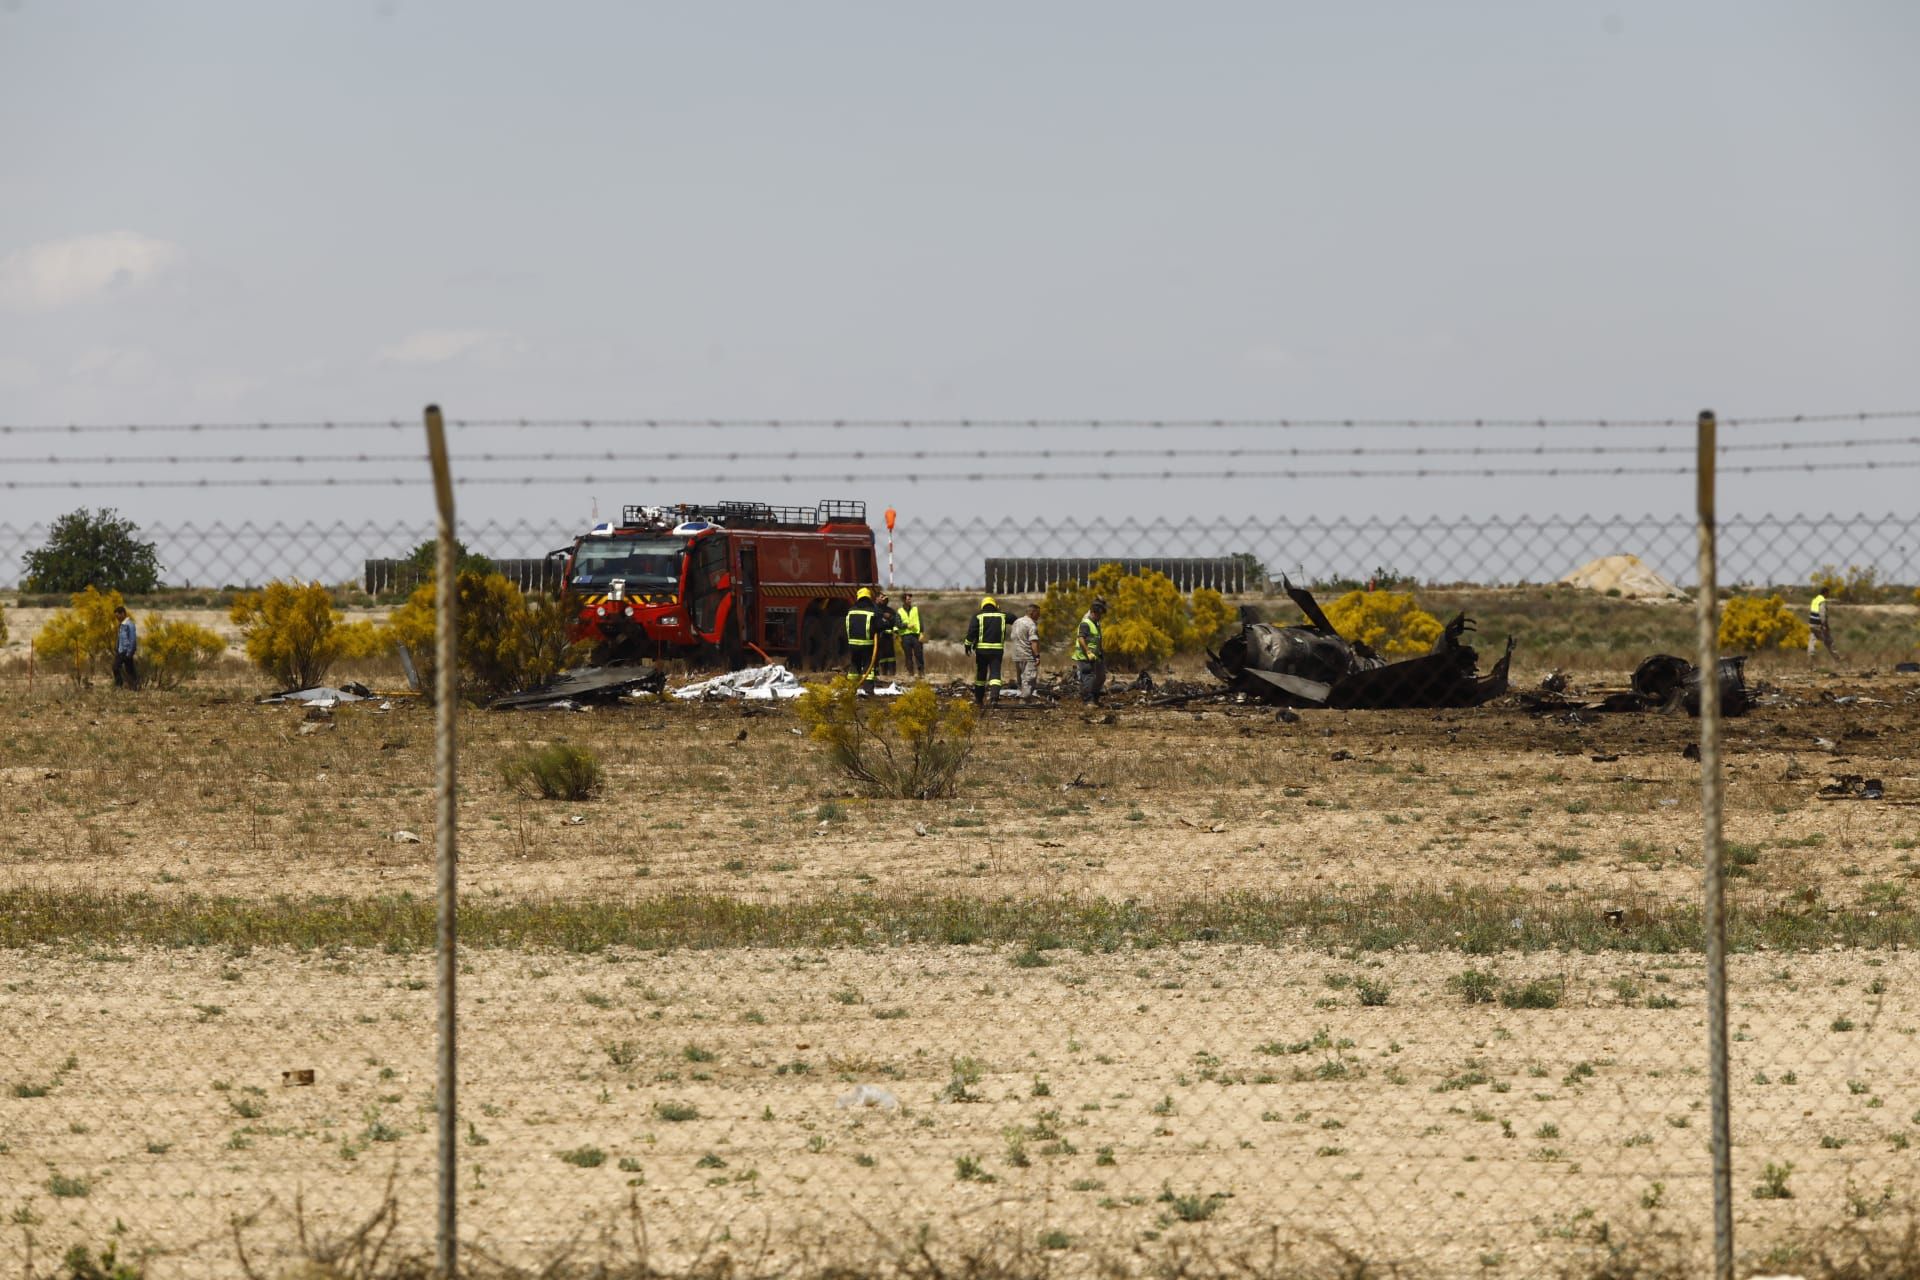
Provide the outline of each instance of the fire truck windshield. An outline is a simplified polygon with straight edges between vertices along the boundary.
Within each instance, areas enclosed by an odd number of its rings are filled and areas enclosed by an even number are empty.
[[[677,539],[590,538],[581,541],[575,554],[572,581],[575,585],[604,585],[621,578],[635,588],[677,589],[685,543]]]

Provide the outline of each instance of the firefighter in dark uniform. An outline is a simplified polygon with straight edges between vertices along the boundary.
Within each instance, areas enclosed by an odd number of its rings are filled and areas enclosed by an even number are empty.
[[[851,677],[860,682],[863,691],[870,693],[875,689],[874,667],[876,659],[876,646],[877,614],[872,602],[872,590],[862,586],[857,592],[856,601],[845,617],[845,632],[848,645]]]
[[[992,597],[988,596],[982,599],[979,611],[970,621],[965,641],[965,649],[974,656],[976,666],[974,693],[976,705],[983,705],[990,695],[996,706],[1002,682],[1002,664],[1009,624],[1008,616],[1001,611]]]
[[[895,677],[898,644],[897,637],[900,626],[899,612],[890,604],[888,595],[883,591],[875,595],[877,650],[876,670],[880,679],[891,683]]]

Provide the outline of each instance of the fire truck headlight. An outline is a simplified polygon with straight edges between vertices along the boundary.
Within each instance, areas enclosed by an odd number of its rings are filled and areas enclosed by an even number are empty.
[[[608,613],[607,609],[604,605],[596,607],[596,614],[601,617],[606,617]]]

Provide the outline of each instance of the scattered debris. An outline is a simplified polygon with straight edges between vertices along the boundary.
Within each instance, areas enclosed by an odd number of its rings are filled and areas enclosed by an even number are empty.
[[[1567,692],[1571,683],[1569,677],[1562,671],[1557,669],[1541,680],[1539,687],[1544,691],[1557,694]]]
[[[422,842],[421,837],[416,833],[404,829],[394,831],[389,838],[395,843],[406,844],[418,844]]]
[[[495,709],[536,709],[573,710],[584,705],[613,703],[629,696],[660,693],[665,687],[665,670],[652,666],[607,666],[580,668],[566,672],[535,688],[501,696],[488,705]]]
[[[313,1068],[284,1070],[282,1074],[283,1087],[302,1087],[315,1085],[316,1073]]]
[[[764,666],[747,668],[698,682],[673,690],[672,697],[683,700],[785,700],[799,697],[804,690],[802,682],[781,663]]]
[[[1920,674],[1920,662],[1898,662],[1893,669],[1897,674]]]
[[[861,1084],[838,1097],[836,1107],[841,1110],[877,1109],[889,1112],[897,1111],[901,1104],[892,1092],[878,1085]]]
[[[1688,742],[1682,750],[1683,759],[1697,762],[1701,760],[1702,756],[1700,745],[1696,742]]]
[[[365,686],[351,682],[338,688],[325,686],[285,691],[256,698],[256,704],[299,703],[328,710],[338,704],[369,700],[375,695]]]
[[[1880,800],[1884,798],[1884,785],[1880,778],[1865,778],[1857,773],[1831,776],[1819,789],[1817,794],[1820,799],[1827,800],[1857,799]]]

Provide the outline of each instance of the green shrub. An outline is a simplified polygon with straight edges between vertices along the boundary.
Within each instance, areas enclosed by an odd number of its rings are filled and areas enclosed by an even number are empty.
[[[1355,989],[1361,1006],[1378,1007],[1388,1005],[1392,991],[1388,984],[1363,977],[1355,981]]]
[[[1511,1009],[1550,1009],[1558,1006],[1563,995],[1563,983],[1554,979],[1537,979],[1518,985],[1508,984],[1499,991],[1499,1002],[1505,1007]]]
[[[603,785],[604,773],[597,756],[590,749],[565,743],[553,743],[540,748],[527,750],[508,758],[502,765],[502,777],[509,787],[529,795],[551,800],[581,801],[591,798]]]
[[[973,705],[961,700],[941,700],[929,685],[917,685],[896,698],[864,698],[854,681],[842,679],[810,687],[796,702],[796,710],[812,739],[825,745],[833,765],[872,794],[905,799],[928,799],[952,796],[972,748],[977,724]]]
[[[1497,997],[1499,984],[1497,977],[1492,973],[1468,968],[1448,981],[1449,987],[1460,993],[1467,1005],[1493,1003]]]
[[[66,1253],[62,1267],[57,1274],[61,1280],[142,1280],[146,1274],[144,1263],[136,1259],[123,1259],[118,1256],[118,1244],[111,1242],[95,1257],[84,1244],[74,1244]]]

